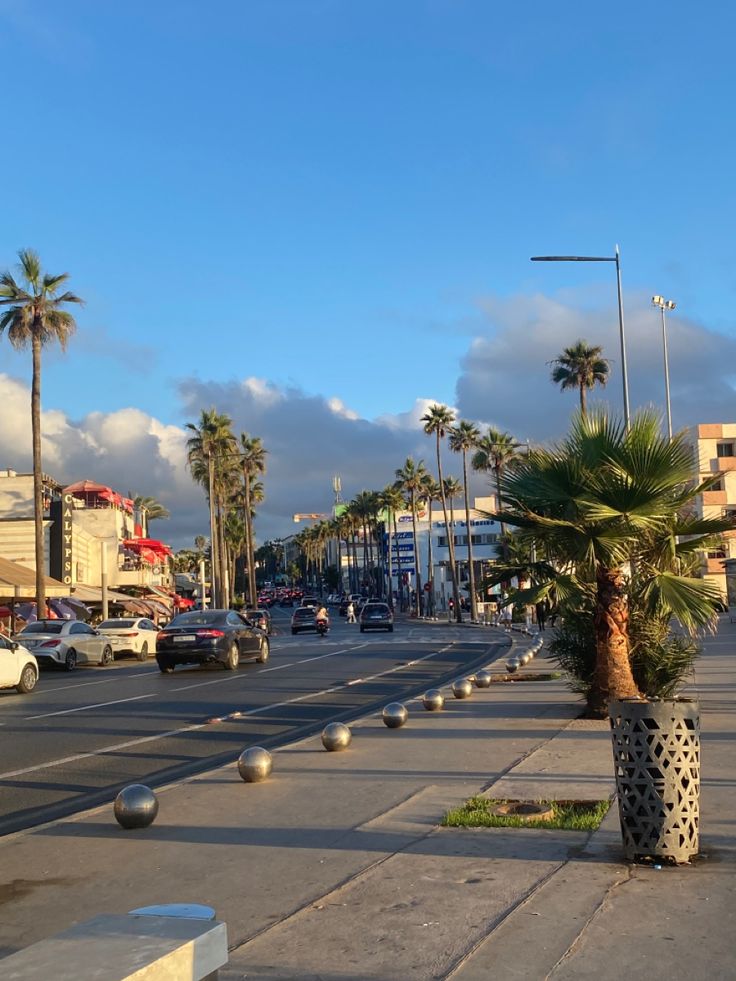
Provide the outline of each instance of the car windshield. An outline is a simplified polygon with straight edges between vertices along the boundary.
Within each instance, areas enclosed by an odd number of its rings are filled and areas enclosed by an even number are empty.
[[[385,604],[367,604],[364,608],[364,612],[371,613],[388,613],[390,608]]]
[[[26,625],[21,632],[25,634],[38,633],[59,634],[62,632],[65,621],[56,621],[40,620]]]
[[[301,608],[295,611],[294,618],[301,619],[310,619],[314,618],[315,614],[315,610],[310,607],[308,608]]]
[[[135,621],[130,619],[114,618],[103,621],[99,624],[98,629],[113,628],[131,628],[135,625]]]
[[[168,627],[205,625],[222,622],[226,616],[226,612],[220,611],[198,611],[181,614],[171,620]]]

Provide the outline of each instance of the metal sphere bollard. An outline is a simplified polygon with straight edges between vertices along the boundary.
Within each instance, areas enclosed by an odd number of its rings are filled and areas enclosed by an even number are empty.
[[[485,670],[481,670],[476,674],[475,683],[476,687],[481,688],[488,688],[491,684],[491,673]]]
[[[444,705],[444,697],[438,689],[429,689],[423,697],[423,704],[425,709],[429,711],[437,711],[442,709]]]
[[[117,794],[114,803],[114,815],[119,824],[126,829],[132,829],[145,828],[152,824],[158,813],[159,806],[156,794],[147,786],[140,784],[134,784],[126,787]]]
[[[385,725],[389,728],[400,728],[405,724],[408,718],[408,712],[406,708],[402,703],[396,702],[392,702],[385,706],[382,713],[382,719]]]
[[[264,748],[256,746],[247,749],[242,752],[238,760],[238,771],[244,782],[261,782],[268,778],[272,771],[273,763],[271,754]]]
[[[522,653],[519,659],[522,666],[526,665],[532,660],[532,655],[529,651],[525,651],[527,652]]]
[[[322,732],[321,738],[323,746],[329,751],[341,751],[345,749],[350,745],[352,738],[351,730],[345,724],[338,722],[332,722],[327,725]]]
[[[453,683],[452,690],[455,698],[462,699],[470,697],[472,693],[472,683],[467,679],[462,679]]]
[[[520,662],[518,658],[514,657],[509,659],[506,663],[506,668],[508,672],[512,674],[517,672],[520,666]]]

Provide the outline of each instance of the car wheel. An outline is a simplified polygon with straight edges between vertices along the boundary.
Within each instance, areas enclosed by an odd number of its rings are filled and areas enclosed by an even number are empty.
[[[292,628],[291,631],[292,635],[296,635],[298,631],[296,629]]]
[[[388,632],[393,632],[394,628],[393,625],[392,625],[388,627]]]
[[[64,664],[64,669],[68,672],[73,671],[77,666],[77,655],[75,649],[70,649],[66,654]]]
[[[145,662],[148,657],[148,643],[144,642],[142,645],[140,650],[137,655],[137,660],[141,662]]]
[[[261,646],[257,659],[257,663],[265,663],[268,661],[270,653],[270,649],[268,641],[264,639]]]
[[[38,678],[36,670],[31,664],[27,664],[22,671],[19,682],[16,688],[18,692],[23,694],[32,692],[36,686]]]
[[[237,669],[239,662],[239,650],[237,644],[234,643],[230,646],[226,660],[224,664],[225,669],[231,671]]]
[[[162,660],[157,658],[157,662],[159,669],[162,673],[173,673],[175,667],[167,661]]]
[[[102,652],[101,662],[101,666],[108,666],[113,663],[114,659],[113,651],[110,645],[105,645]]]
[[[360,627],[360,631],[361,633],[365,632],[365,628],[362,624]]]

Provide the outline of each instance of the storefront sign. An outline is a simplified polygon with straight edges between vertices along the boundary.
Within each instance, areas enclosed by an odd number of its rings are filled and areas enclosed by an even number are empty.
[[[72,526],[73,504],[73,495],[65,493],[62,498],[62,580],[65,585],[71,585],[73,580],[72,577]]]

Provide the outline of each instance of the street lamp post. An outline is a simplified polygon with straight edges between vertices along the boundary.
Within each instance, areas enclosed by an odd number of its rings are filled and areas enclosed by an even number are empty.
[[[614,256],[539,256],[531,257],[531,261],[611,262],[615,263],[616,269],[618,309],[622,369],[623,391],[623,403],[625,424],[627,431],[630,427],[630,416],[627,367],[623,305],[620,256],[619,248],[616,244]]]
[[[659,307],[661,314],[663,346],[665,385],[666,407],[668,433],[668,437],[671,442],[672,439],[672,426],[670,394],[668,355],[666,324],[665,310],[674,310],[676,306],[675,302],[671,300],[666,300],[660,295],[656,295],[652,297],[652,302],[654,306]]]

